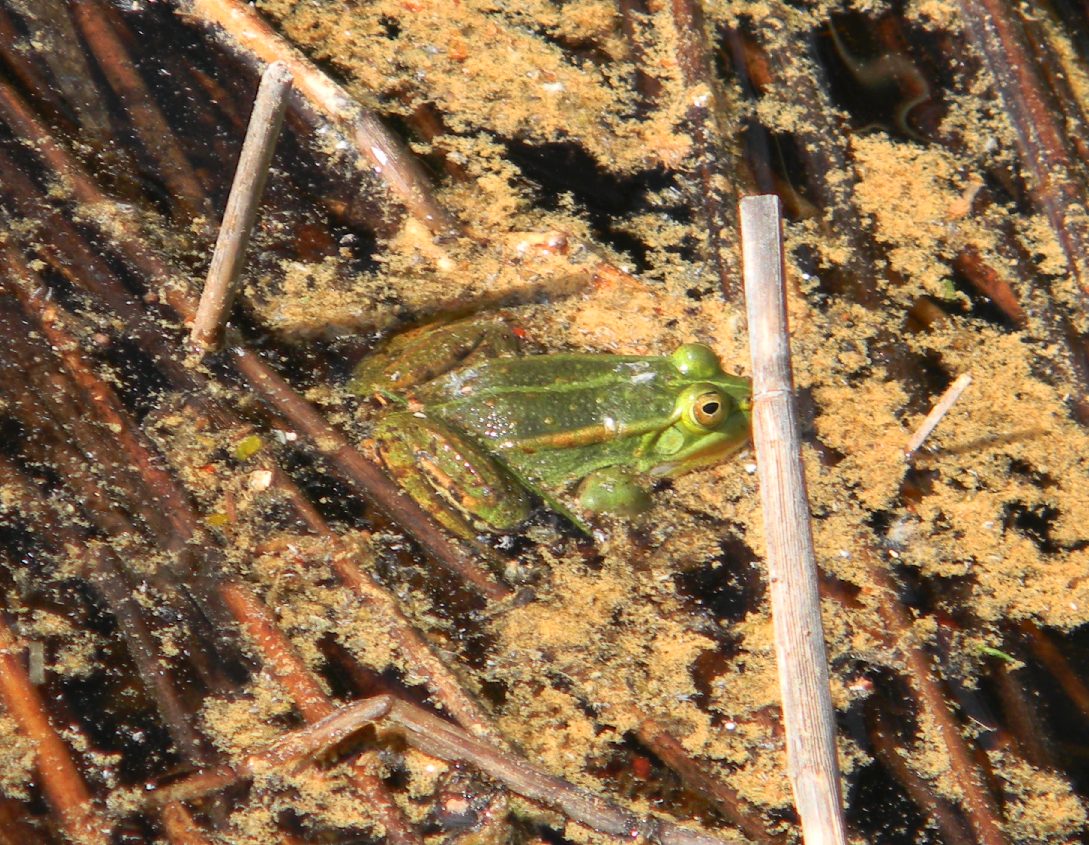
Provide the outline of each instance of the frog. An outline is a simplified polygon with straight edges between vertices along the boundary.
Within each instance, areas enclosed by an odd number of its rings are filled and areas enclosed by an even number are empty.
[[[652,503],[649,488],[655,483],[724,460],[745,447],[750,437],[751,387],[748,379],[726,373],[716,353],[704,343],[686,342],[667,355],[630,355],[588,352],[527,353],[520,329],[505,318],[470,318],[420,327],[396,335],[356,365],[349,387],[355,395],[374,398],[381,406],[370,431],[370,441],[389,475],[436,520],[462,538],[515,532],[530,518],[538,501],[567,519],[579,532],[590,535],[596,516],[629,517],[645,512]]]

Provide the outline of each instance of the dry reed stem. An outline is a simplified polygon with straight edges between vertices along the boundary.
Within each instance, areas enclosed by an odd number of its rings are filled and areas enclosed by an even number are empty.
[[[190,343],[200,351],[207,351],[218,346],[237,292],[237,285],[282,123],[293,79],[284,62],[276,62],[268,66],[262,76],[205,283],[191,329]]]
[[[972,379],[970,374],[964,372],[949,386],[918,427],[907,443],[904,453],[905,460],[910,461],[918,450],[971,383]]]
[[[380,177],[393,195],[418,220],[437,236],[452,236],[461,229],[455,217],[439,203],[423,170],[400,140],[385,128],[377,116],[354,101],[343,88],[321,71],[300,52],[277,34],[251,6],[239,0],[188,0],[180,4],[185,14],[194,18],[210,28],[221,30],[228,45],[245,58],[265,64],[280,61],[284,62],[294,77],[296,88],[316,113],[335,126],[347,137],[370,170]]]
[[[845,845],[846,841],[835,741],[835,725],[820,610],[818,579],[793,393],[779,201],[774,195],[742,198],[740,208],[744,277],[753,370],[753,435],[759,471],[776,652],[786,734],[788,769],[806,845]]]
[[[14,719],[20,730],[34,745],[34,762],[45,796],[59,819],[61,828],[69,839],[82,845],[109,845],[108,827],[92,805],[89,792],[80,775],[65,744],[50,723],[45,703],[23,669],[18,658],[19,648],[11,631],[0,616],[0,700]]]

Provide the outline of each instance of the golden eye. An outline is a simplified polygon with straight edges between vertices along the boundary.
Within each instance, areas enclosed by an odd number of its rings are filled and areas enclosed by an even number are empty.
[[[725,418],[727,413],[727,404],[725,399],[719,391],[706,391],[696,396],[689,408],[690,420],[701,428],[710,429],[717,427]]]

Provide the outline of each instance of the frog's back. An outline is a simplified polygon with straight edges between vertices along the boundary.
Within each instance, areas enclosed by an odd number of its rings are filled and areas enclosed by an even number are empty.
[[[551,483],[575,477],[593,468],[615,464],[631,454],[640,433],[658,428],[672,415],[682,377],[666,358],[578,354],[561,354],[492,360],[453,371],[421,387],[415,396],[430,413],[483,442],[515,469]]]

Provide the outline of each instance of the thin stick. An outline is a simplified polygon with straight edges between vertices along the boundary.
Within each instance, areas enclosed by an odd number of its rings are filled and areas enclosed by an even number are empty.
[[[973,841],[963,827],[953,806],[911,768],[900,749],[896,729],[878,707],[874,709],[869,737],[876,756],[893,774],[914,802],[924,811],[926,816],[941,832],[944,845],[972,845]]]
[[[767,194],[740,200],[744,277],[754,380],[753,401],[753,426],[763,508],[776,650],[786,734],[788,771],[806,845],[846,845],[835,741],[834,719],[820,611],[818,580],[794,404],[786,309],[779,198]]]
[[[628,711],[639,721],[635,731],[637,739],[652,752],[679,777],[687,789],[711,802],[723,817],[735,825],[753,843],[775,843],[784,842],[786,838],[781,832],[771,830],[768,821],[730,785],[712,775],[692,757],[678,738],[660,721],[651,717],[639,707],[631,706]]]
[[[988,790],[985,775],[978,765],[942,689],[937,670],[925,647],[918,640],[908,612],[897,600],[883,600],[878,607],[890,642],[902,652],[906,665],[905,677],[924,717],[923,723],[931,725],[934,739],[944,747],[950,770],[960,792],[958,802],[979,845],[1004,845],[1008,842],[1002,832],[998,805]],[[890,598],[897,595],[896,584],[871,544],[861,539],[854,543],[876,589]]]
[[[910,460],[972,381],[970,374],[964,373],[957,378],[947,389],[922,422],[910,439],[905,449],[905,460]]]
[[[218,346],[237,290],[237,281],[240,274],[282,123],[293,78],[284,62],[276,62],[268,66],[262,76],[205,284],[191,331],[190,341],[198,350],[205,351]]]

